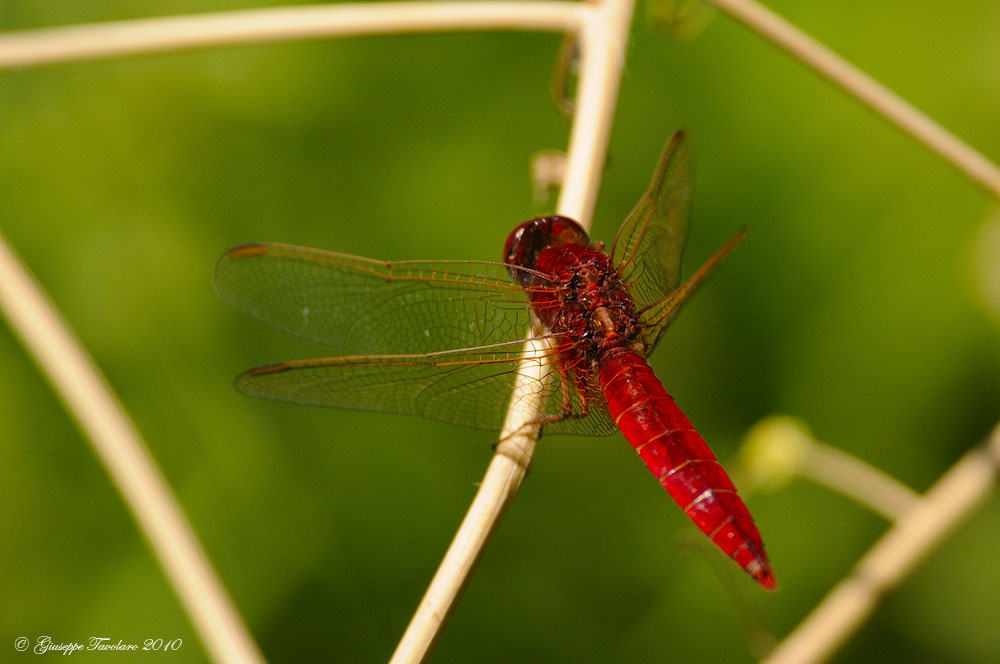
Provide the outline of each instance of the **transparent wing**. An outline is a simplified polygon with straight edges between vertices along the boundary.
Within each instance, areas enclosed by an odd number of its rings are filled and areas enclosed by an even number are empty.
[[[531,322],[528,293],[512,280],[506,264],[470,261],[418,261],[386,262],[309,248],[277,244],[249,244],[232,248],[221,257],[215,268],[215,285],[221,296],[239,310],[288,333],[364,355],[283,362],[249,370],[237,378],[236,389],[251,396],[295,403],[415,415],[479,428],[498,429],[505,418],[526,333]],[[559,368],[557,346],[548,352],[552,357],[548,380],[537,383],[543,403],[540,413],[547,432],[606,435],[616,430],[592,377]]]
[[[499,429],[507,413],[523,344],[519,342],[425,354],[339,357],[285,362],[251,369],[237,378],[236,389],[250,396],[293,403],[421,416],[476,428]],[[595,402],[592,394],[587,393],[590,414],[582,418],[580,394],[569,384],[574,381],[560,372],[554,362],[548,362],[543,379],[516,398],[525,399],[541,391],[542,398],[541,419],[561,418],[568,413],[573,416],[544,424],[546,433],[573,433],[583,435],[607,435],[617,430],[601,399]],[[539,363],[544,356],[559,352],[556,348],[526,362]],[[538,370],[529,368],[529,376]]]
[[[667,298],[680,282],[681,260],[686,237],[692,190],[692,170],[685,132],[676,132],[665,147],[647,191],[620,227],[611,250],[612,261],[619,270],[641,313]],[[669,321],[669,317],[660,316],[643,320],[649,327],[647,340],[652,345]]]
[[[230,249],[217,261],[214,278],[218,293],[236,308],[284,332],[356,353],[389,354],[421,353],[494,344],[522,339],[530,321],[528,297],[512,280],[505,264],[473,261],[415,261],[385,262],[321,250],[280,244],[247,244]]]

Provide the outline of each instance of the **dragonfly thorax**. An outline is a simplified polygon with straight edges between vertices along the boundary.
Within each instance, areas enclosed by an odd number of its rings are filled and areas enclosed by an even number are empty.
[[[534,311],[551,332],[576,341],[576,352],[593,359],[610,348],[627,346],[644,355],[645,349],[639,339],[640,324],[637,319],[634,302],[625,289],[618,272],[612,265],[608,256],[597,249],[577,244],[566,244],[539,252],[535,269],[549,276],[551,287],[537,289],[532,295]]]

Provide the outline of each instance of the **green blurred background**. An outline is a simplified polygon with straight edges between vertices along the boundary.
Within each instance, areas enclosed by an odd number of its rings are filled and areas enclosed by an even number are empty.
[[[98,362],[143,434],[265,654],[273,662],[387,660],[462,516],[491,457],[492,434],[413,418],[297,407],[242,398],[230,387],[233,375],[254,364],[329,353],[246,319],[215,297],[212,264],[226,247],[245,241],[282,241],[383,258],[498,258],[509,228],[536,213],[528,171],[532,152],[566,146],[569,123],[549,103],[548,86],[559,37],[507,33],[379,38],[255,46],[0,73],[0,225]],[[1000,413],[999,305],[983,296],[985,267],[1000,263],[983,240],[1000,222],[990,198],[943,163],[723,15],[693,41],[673,41],[655,29],[639,5],[593,235],[608,240],[646,185],[662,143],[677,127],[689,130],[698,174],[686,273],[746,224],[751,235],[679,317],[652,360],[665,383],[724,461],[733,457],[747,428],[770,413],[788,413],[806,420],[818,436],[922,490],[989,431]],[[782,588],[768,596],[719,562],[621,439],[543,438],[531,473],[482,562],[435,653],[435,662],[752,662],[744,626],[763,624],[779,637],[789,631],[887,527],[881,517],[804,480],[750,499]],[[118,496],[79,433],[6,326],[0,328],[0,661],[14,661],[14,637],[185,639],[172,661],[204,661],[197,639]],[[995,159],[1000,156],[1000,5],[990,0],[957,3],[781,1],[770,4]],[[995,662],[1000,652],[1000,501],[994,496],[884,602],[836,662]],[[264,5],[254,2],[9,0],[0,4],[1,30]]]

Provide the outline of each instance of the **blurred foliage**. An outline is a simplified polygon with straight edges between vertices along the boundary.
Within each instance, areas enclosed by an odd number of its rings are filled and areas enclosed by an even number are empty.
[[[246,320],[215,297],[210,280],[213,262],[226,247],[243,241],[285,241],[381,258],[498,258],[508,229],[534,214],[529,159],[540,149],[565,147],[569,123],[548,102],[549,76],[560,41],[556,35],[501,34],[411,36],[266,45],[58,66],[0,74],[0,225],[106,373],[152,449],[270,662],[385,660],[390,655],[490,459],[491,434],[408,418],[304,408],[248,400],[231,390],[231,376],[253,364],[329,353]],[[608,240],[645,186],[662,144],[677,127],[690,131],[698,179],[687,272],[746,224],[751,234],[680,316],[652,359],[667,386],[724,460],[754,422],[776,411],[802,418],[821,437],[922,491],[967,449],[981,441],[1000,413],[999,319],[982,297],[981,278],[997,261],[977,245],[995,203],[953,170],[725,16],[718,16],[694,41],[670,42],[639,6],[593,235]],[[843,497],[802,481],[749,500],[773,559],[782,590],[766,597],[740,575],[720,578],[704,557],[719,555],[689,543],[691,527],[621,439],[543,438],[532,472],[486,554],[436,652],[436,662],[751,662],[743,626],[764,624],[779,637],[791,629],[887,526]],[[112,486],[7,327],[0,328],[0,490],[1,648],[21,635],[51,634],[56,640],[184,638],[178,661],[202,661],[200,646]],[[941,3],[778,1],[774,8],[892,87],[989,156],[1000,157],[1000,6],[989,0]],[[1000,502],[994,497],[885,602],[837,662],[993,662],[1000,649],[996,552],[1000,547]],[[192,0],[67,3],[51,0],[10,0],[0,5],[2,30],[263,5]]]

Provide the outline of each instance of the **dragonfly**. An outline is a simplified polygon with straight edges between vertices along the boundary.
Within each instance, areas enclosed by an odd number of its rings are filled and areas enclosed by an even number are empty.
[[[686,134],[678,131],[666,145],[647,191],[622,224],[608,252],[603,242],[594,244],[577,221],[557,215],[536,218],[518,225],[508,236],[501,261],[383,261],[286,244],[247,243],[227,250],[215,264],[216,291],[236,309],[280,330],[349,353],[323,358],[286,361],[252,368],[235,378],[236,390],[251,396],[290,403],[413,415],[479,428],[500,429],[514,400],[528,399],[545,434],[605,435],[621,431],[650,471],[697,527],[765,589],[775,589],[776,581],[760,534],[743,500],[709,447],[655,375],[645,359],[681,306],[744,234],[739,233],[682,284],[680,267],[691,203],[692,169]],[[519,375],[535,375],[527,390],[512,390]],[[527,355],[523,351],[526,333],[544,350]]]

